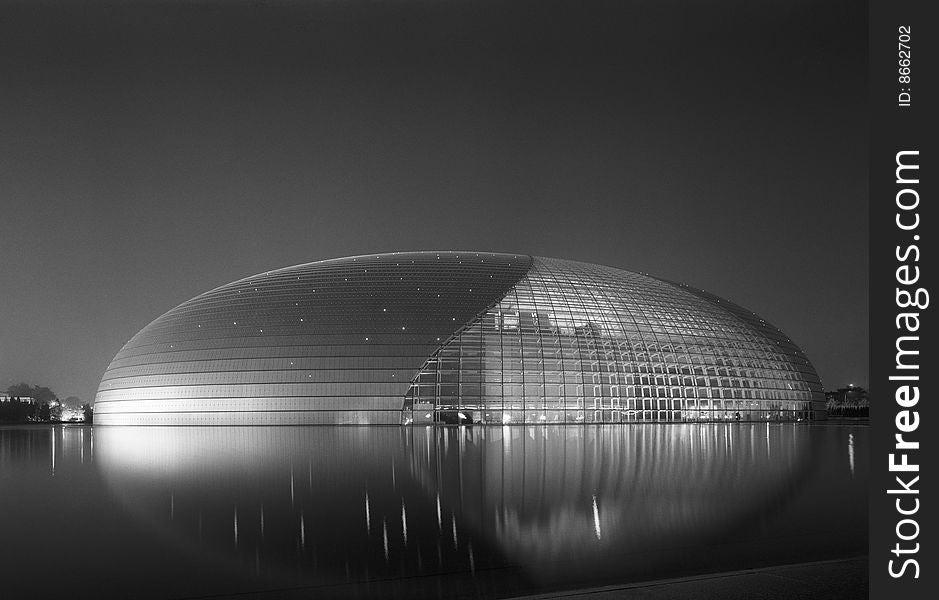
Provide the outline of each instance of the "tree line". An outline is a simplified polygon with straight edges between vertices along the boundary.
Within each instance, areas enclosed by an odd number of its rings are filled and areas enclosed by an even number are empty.
[[[65,402],[61,401],[49,387],[20,383],[10,386],[7,390],[7,398],[0,402],[0,422],[41,422],[82,421],[88,423],[93,422],[93,407],[87,403],[82,403],[76,398],[71,398]]]
[[[826,406],[829,417],[869,417],[869,394],[867,390],[861,387],[852,385],[834,391],[826,392]]]

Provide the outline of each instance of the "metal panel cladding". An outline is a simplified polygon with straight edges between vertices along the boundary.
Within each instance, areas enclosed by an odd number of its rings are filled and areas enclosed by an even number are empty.
[[[531,266],[530,256],[471,252],[404,252],[343,258],[300,265],[263,273],[214,289],[180,305],[150,323],[122,347],[105,372],[95,400],[95,421],[102,424],[189,424],[400,423],[404,400],[412,378],[433,352],[456,330],[503,297]]]
[[[122,348],[104,374],[96,400],[96,422],[106,424],[219,424],[566,423],[807,420],[824,417],[824,396],[816,371],[796,345],[779,330],[750,311],[704,291],[642,274],[598,265],[520,255],[467,252],[406,252],[334,259],[266,272],[217,288],[180,305],[149,324]]]
[[[779,330],[750,311],[701,290],[641,274],[597,265],[535,257],[531,271],[501,300],[456,335],[427,361],[408,392],[408,420],[421,421],[504,423],[722,421],[804,420],[824,417],[824,394],[815,370],[798,347]]]

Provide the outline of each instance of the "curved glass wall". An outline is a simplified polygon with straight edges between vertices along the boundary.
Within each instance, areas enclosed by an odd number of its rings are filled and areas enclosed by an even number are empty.
[[[596,265],[518,255],[466,252],[407,252],[335,259],[270,271],[214,289],[176,307],[146,326],[122,348],[103,375],[96,399],[96,422],[103,424],[195,424],[552,423],[729,420],[799,420],[823,414],[824,400],[817,374],[799,349],[781,332],[749,311],[705,292],[641,274]]]
[[[408,392],[410,412],[404,418],[423,421],[502,423],[615,422],[743,420],[796,420],[813,418],[813,410],[822,409],[823,391],[814,369],[798,348],[779,330],[749,311],[702,291],[639,274],[601,266],[535,257],[531,271],[501,300],[456,335],[426,362]]]
[[[398,424],[410,381],[430,354],[457,329],[507,293],[532,265],[530,256],[471,252],[404,252],[327,260],[267,272],[225,285],[188,301],[162,315],[134,336],[114,358],[101,380],[95,403],[95,422],[102,424]]]

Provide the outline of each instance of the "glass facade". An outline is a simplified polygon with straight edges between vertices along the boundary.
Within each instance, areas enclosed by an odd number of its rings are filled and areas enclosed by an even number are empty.
[[[422,368],[407,394],[412,419],[454,422],[512,423],[801,420],[814,418],[822,410],[823,392],[816,372],[804,355],[783,333],[753,313],[703,291],[643,275],[602,266],[536,257],[531,270],[510,292],[435,353]]]
[[[518,255],[468,252],[410,252],[342,258],[280,269],[233,282],[187,301],[147,325],[121,349],[103,376],[95,402],[97,424],[191,424],[550,423],[808,419],[823,412],[824,398],[817,374],[799,349],[781,332],[752,313],[705,292],[645,275],[596,265]]]

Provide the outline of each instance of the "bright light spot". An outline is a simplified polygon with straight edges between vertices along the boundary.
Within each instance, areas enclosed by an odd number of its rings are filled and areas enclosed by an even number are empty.
[[[852,478],[854,477],[855,471],[855,452],[854,437],[852,433],[849,433],[848,440],[848,448],[849,466]]]
[[[594,494],[593,499],[593,513],[595,534],[598,540],[601,538],[601,533],[597,502],[596,496]]]
[[[511,422],[511,416],[508,414],[503,414],[503,416],[502,420],[503,424],[507,424]]]
[[[404,504],[402,500],[401,520],[402,524],[403,538],[404,544],[407,545],[407,529],[406,510]]]

